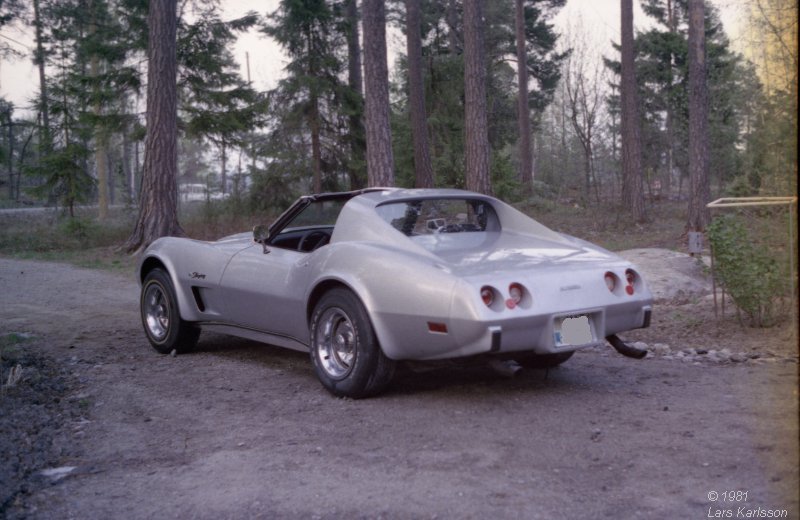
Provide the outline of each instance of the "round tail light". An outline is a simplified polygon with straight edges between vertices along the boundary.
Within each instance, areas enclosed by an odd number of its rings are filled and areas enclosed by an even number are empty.
[[[483,286],[480,291],[481,298],[483,302],[487,307],[492,305],[494,301],[494,292],[492,288],[488,286]]]
[[[634,271],[628,268],[625,273],[626,277],[627,285],[625,289],[628,295],[633,295],[635,291],[634,288],[634,284],[636,281],[636,275]]]
[[[524,294],[524,290],[521,284],[517,283],[512,283],[509,287],[509,296],[511,301],[517,306],[522,300]]]
[[[616,277],[613,273],[609,272],[606,272],[604,277],[606,285],[609,291],[613,292],[615,290],[616,286]]]

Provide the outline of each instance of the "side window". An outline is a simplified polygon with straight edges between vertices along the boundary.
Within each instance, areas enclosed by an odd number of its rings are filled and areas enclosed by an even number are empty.
[[[329,243],[337,219],[342,208],[346,202],[345,198],[312,202],[282,228],[279,233],[270,239],[270,245],[281,248],[303,252],[310,252]]]
[[[325,201],[318,201],[314,202],[307,207],[290,222],[287,225],[284,229],[302,227],[317,227],[334,226],[341,210],[347,200],[327,200]]]

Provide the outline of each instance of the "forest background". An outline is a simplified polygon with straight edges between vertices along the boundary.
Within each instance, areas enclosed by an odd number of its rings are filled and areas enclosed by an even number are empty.
[[[685,230],[705,231],[709,216],[696,220],[691,211],[720,196],[797,195],[797,0],[748,0],[725,5],[727,18],[736,22],[737,45],[732,45],[715,2],[672,0],[580,2],[561,0],[468,1],[456,0],[282,0],[230,19],[219,0],[186,0],[175,4],[177,166],[158,171],[175,177],[167,202],[180,208],[173,225],[159,234],[181,234],[178,214],[190,235],[208,239],[270,217],[302,193],[353,189],[378,184],[467,188],[494,194],[547,222],[548,215],[579,236],[607,242],[626,228],[681,222],[670,228],[669,247],[677,247]],[[0,207],[61,206],[68,215],[49,219],[38,231],[5,229],[3,251],[72,249],[122,242],[149,203],[142,198],[147,127],[148,11],[147,0],[0,0],[0,44],[3,89],[21,79],[8,74],[14,61],[34,63],[35,77],[25,80],[26,101],[0,100]],[[614,9],[637,19],[631,51],[633,93],[622,94],[625,40],[604,13]],[[705,58],[694,77],[705,97],[692,99],[692,44]],[[251,47],[244,65],[235,45],[244,34]],[[389,94],[370,112],[370,95],[383,89]],[[133,251],[154,239],[152,235],[127,243]],[[191,203],[196,186],[202,186],[202,202]],[[270,82],[250,79],[251,68]],[[697,188],[694,175],[700,175],[706,191]],[[693,23],[702,38],[690,38]]]

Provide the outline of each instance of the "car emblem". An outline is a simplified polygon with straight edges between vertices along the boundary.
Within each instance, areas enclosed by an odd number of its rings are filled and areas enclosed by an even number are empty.
[[[196,272],[193,272],[189,274],[189,277],[193,279],[205,279],[207,275]]]
[[[565,286],[560,287],[560,290],[563,291],[577,290],[581,288],[581,286],[576,284],[575,285],[571,285]]]

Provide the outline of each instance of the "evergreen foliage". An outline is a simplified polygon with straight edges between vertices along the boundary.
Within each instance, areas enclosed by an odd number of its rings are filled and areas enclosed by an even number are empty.
[[[26,3],[21,0],[0,0],[0,29],[23,16],[26,10]],[[10,42],[0,38],[0,58],[9,56],[13,56],[17,57],[21,55],[20,50],[14,47]]]
[[[48,140],[38,163],[28,167],[27,172],[42,183],[36,193],[42,195],[46,186],[56,190],[49,196],[60,199],[66,196],[67,201],[87,201],[92,199],[92,188],[98,185],[84,180],[93,178],[94,166],[90,161],[90,154],[113,134],[121,132],[131,122],[122,99],[137,91],[141,83],[136,69],[127,62],[132,50],[132,42],[123,29],[122,19],[114,4],[107,0],[66,0],[57,2],[40,0],[40,15],[46,31],[43,37],[44,56],[49,72],[46,97],[50,122],[47,135]],[[54,171],[53,164],[63,165],[67,171]],[[74,190],[90,190],[79,194]],[[64,178],[76,180],[65,183]]]
[[[455,18],[456,23],[448,22],[448,1],[431,1],[422,3],[422,29],[425,94],[435,186],[464,188],[464,65],[461,45],[463,30],[461,16]],[[485,2],[484,7],[489,137],[491,152],[490,170],[495,193],[510,199],[522,197],[516,171],[515,147],[517,138],[516,101],[514,11],[502,2]],[[547,106],[552,102],[561,73],[560,66],[567,53],[557,50],[558,36],[552,24],[552,18],[565,3],[561,0],[525,0],[527,64],[531,88],[529,102],[535,129]],[[413,186],[414,176],[409,117],[408,91],[405,56],[400,56],[393,84],[394,109],[392,127],[398,185]],[[461,2],[454,2],[460,12]]]
[[[215,190],[239,192],[247,183],[253,207],[271,209],[289,203],[297,194],[364,187],[366,180],[363,104],[359,78],[360,48],[354,42],[359,17],[354,0],[282,0],[273,14],[249,13],[235,20],[225,20],[218,0],[179,1],[177,56],[181,171],[186,181],[205,182]],[[100,187],[94,180],[103,158],[108,162],[108,187],[112,202],[135,201],[141,167],[144,127],[142,87],[147,39],[147,0],[1,0],[0,26],[39,21],[41,50],[32,53],[46,63],[45,90],[34,101],[39,114],[24,121],[10,104],[0,103],[0,179],[4,198],[21,199],[17,185],[40,186],[33,194],[51,203],[96,202]],[[791,47],[791,27],[774,34],[769,63],[754,66],[733,52],[712,3],[706,2],[706,45],[708,53],[709,157],[713,192],[743,195],[796,193],[796,45]],[[566,0],[524,0],[525,39],[536,180],[546,182],[547,197],[581,204],[620,199],[620,110],[617,84],[606,85],[605,103],[597,110],[597,133],[593,133],[591,190],[585,189],[586,149],[570,120],[565,71],[570,42],[563,43],[552,21]],[[687,0],[642,0],[641,5],[653,26],[635,37],[643,151],[644,192],[655,202],[661,192],[686,198],[688,169]],[[425,114],[435,187],[464,187],[465,183],[464,25],[462,0],[423,0],[419,3]],[[484,2],[483,24],[491,190],[512,201],[526,197],[518,180],[518,147],[515,15],[511,2]],[[289,59],[284,76],[270,92],[258,92],[242,78],[231,51],[237,37],[255,27],[280,44]],[[406,58],[401,53],[390,70],[391,129],[396,185],[413,187],[415,178]],[[387,0],[387,23],[406,28],[404,0]],[[777,14],[761,13],[761,32],[776,31]],[[619,62],[606,60],[610,72],[619,73]],[[791,6],[791,2],[776,0],[769,5]],[[9,49],[0,42],[0,55]]]
[[[270,160],[263,170],[255,173],[252,194],[256,206],[262,206],[268,201],[275,199],[275,194],[268,191],[277,189],[277,193],[300,191],[305,192],[312,191],[315,183],[319,182],[322,192],[346,188],[350,170],[359,166],[350,163],[347,144],[348,115],[361,111],[361,96],[347,85],[343,77],[346,67],[344,59],[347,26],[341,6],[322,0],[282,0],[279,8],[269,16],[262,28],[265,33],[278,41],[290,58],[285,70],[286,75],[269,94],[271,129],[258,145],[259,153],[269,156]]]
[[[180,93],[180,110],[184,130],[188,137],[200,140],[207,139],[221,150],[220,187],[223,194],[228,192],[227,159],[231,146],[246,147],[250,142],[249,130],[262,124],[266,107],[265,96],[259,94],[240,77],[230,48],[235,41],[238,33],[245,31],[257,24],[261,20],[254,12],[238,19],[227,21],[220,20],[217,5],[209,4],[196,13],[197,21],[191,24],[181,23],[178,29],[178,55],[180,75],[178,82]]]
[[[61,147],[43,158],[35,171],[40,174],[46,172],[43,176],[44,182],[31,190],[34,195],[47,198],[53,198],[67,208],[70,217],[75,217],[75,204],[87,202],[92,189],[95,185],[95,180],[87,172],[84,165],[88,157],[88,149],[77,141]]]
[[[656,23],[655,27],[636,36],[637,78],[641,102],[641,121],[643,148],[643,164],[646,180],[650,186],[657,178],[664,187],[672,187],[676,181],[680,186],[688,176],[689,122],[687,39],[688,21],[687,0],[645,0],[642,4],[643,11]],[[714,6],[706,2],[705,19],[709,101],[709,169],[718,191],[735,177],[743,174],[748,160],[741,153],[742,145],[752,138],[752,101],[758,97],[758,88],[752,69],[741,56],[733,52]],[[619,61],[607,59],[606,63],[612,72],[619,75]],[[612,92],[608,100],[609,106],[615,109],[618,104],[618,96]],[[670,15],[668,5],[673,8]]]

